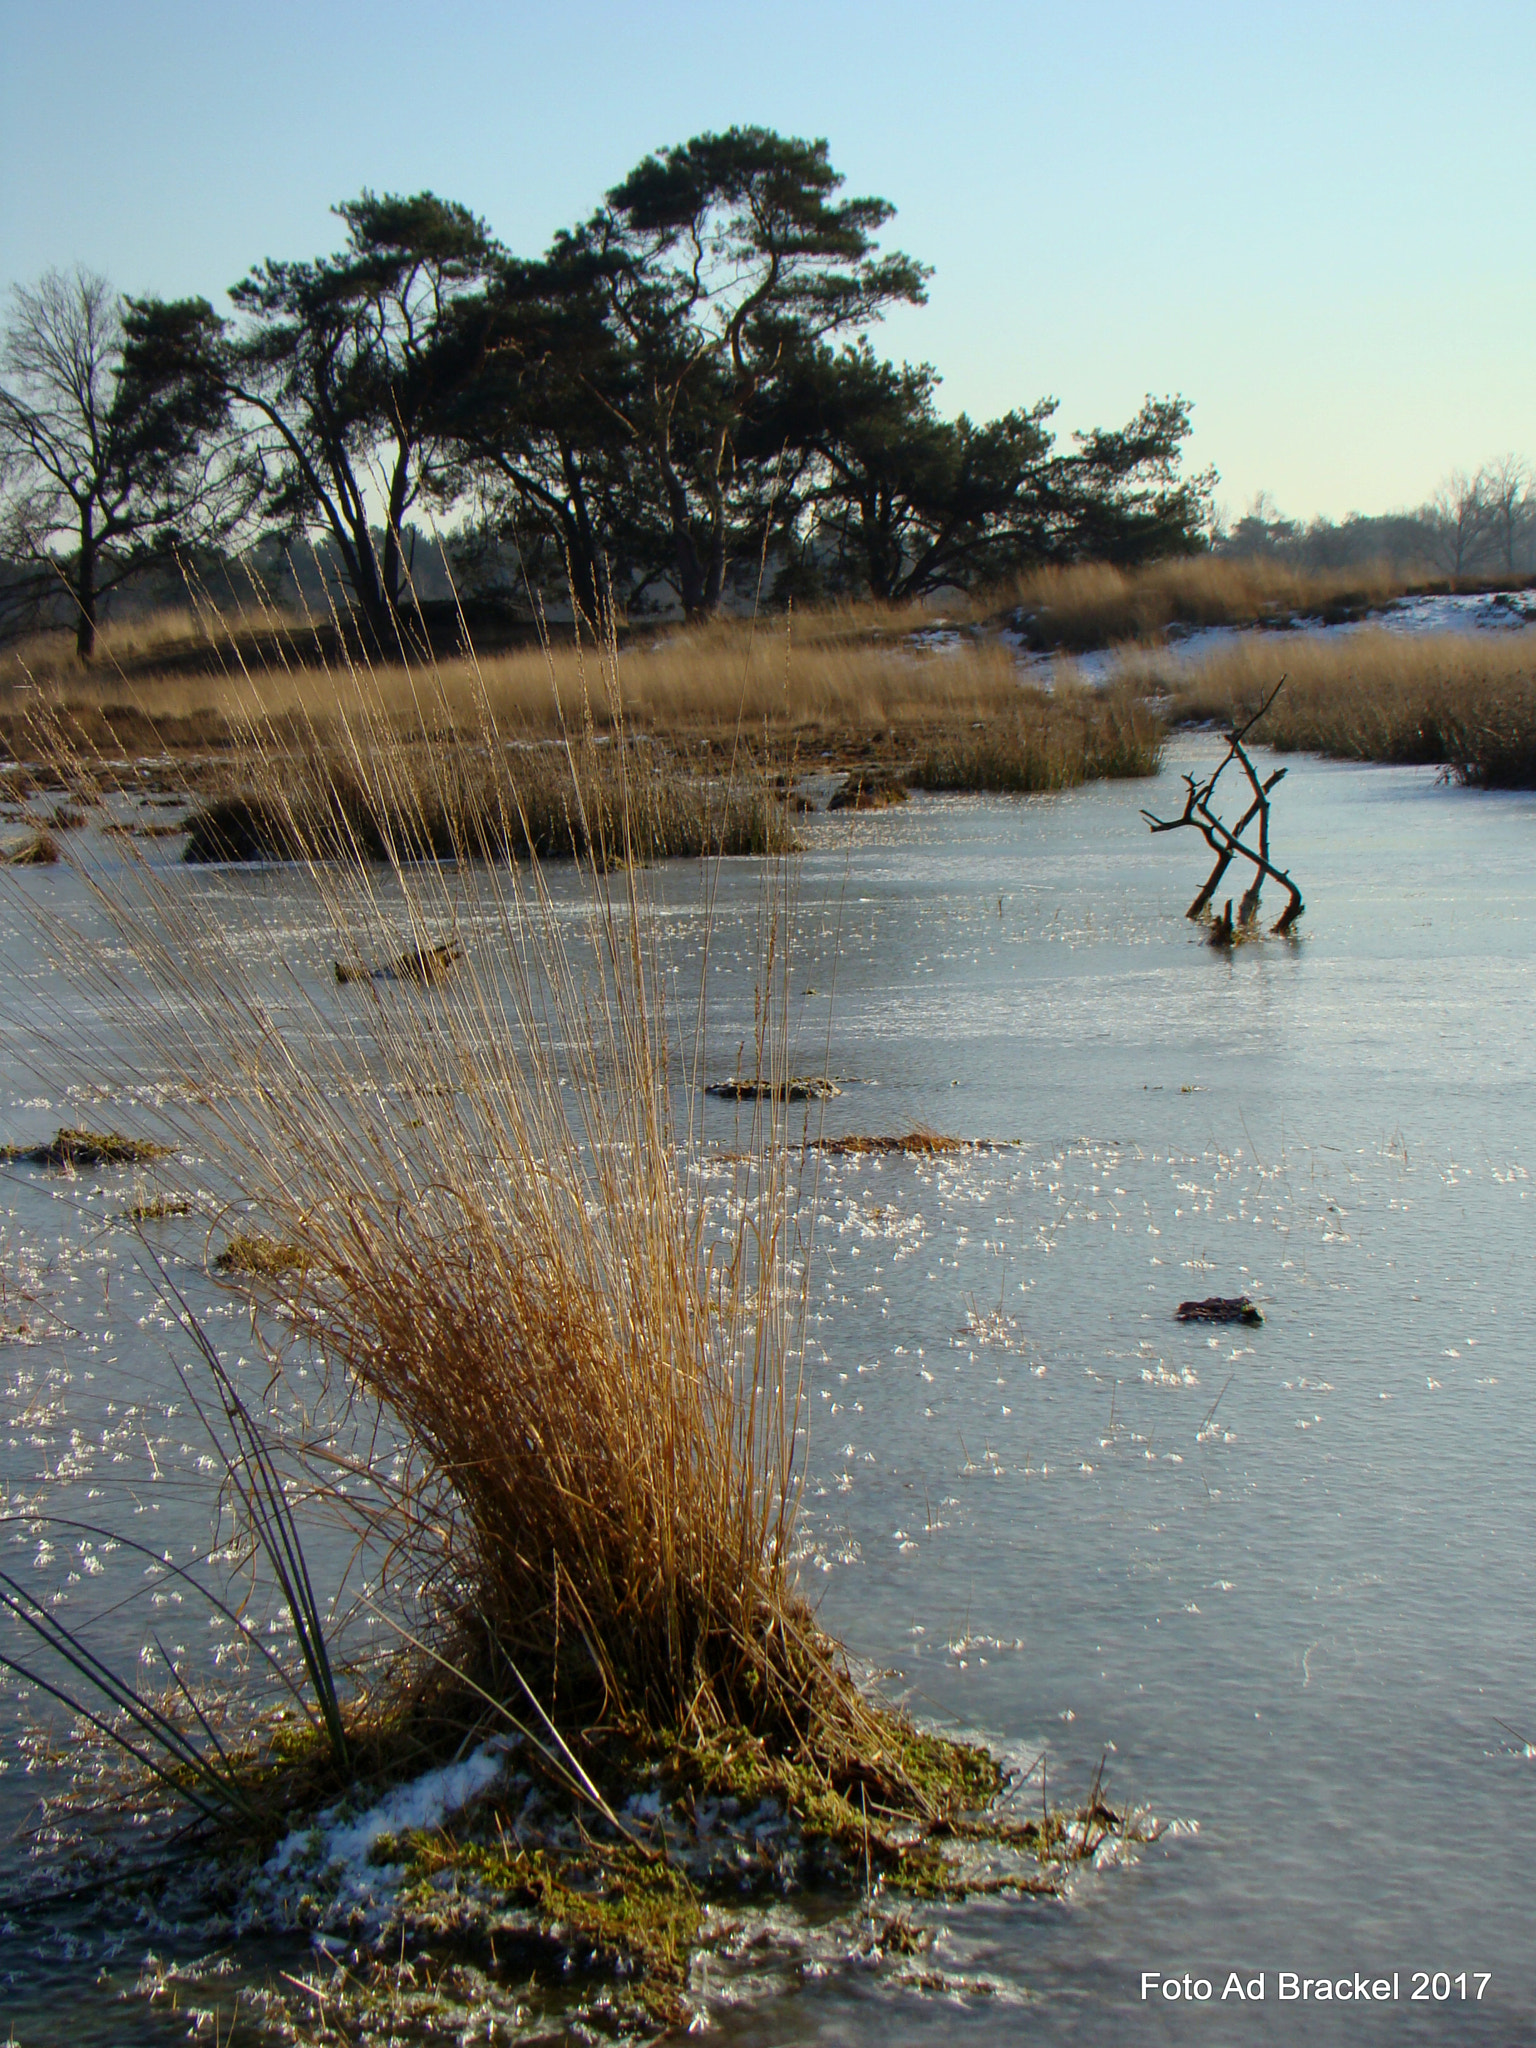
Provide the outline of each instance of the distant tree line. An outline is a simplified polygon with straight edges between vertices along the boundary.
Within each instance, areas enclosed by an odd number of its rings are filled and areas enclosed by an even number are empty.
[[[731,598],[863,594],[894,601],[999,579],[1029,564],[1093,557],[1128,563],[1202,546],[1214,476],[1181,473],[1190,409],[1182,398],[1149,399],[1132,422],[1056,445],[1049,399],[980,423],[940,413],[934,368],[882,360],[867,335],[890,306],[923,302],[928,271],[876,242],[893,209],[882,199],[844,197],[826,145],[740,127],[649,156],[539,259],[515,257],[467,207],[432,196],[363,195],[337,208],[344,246],[326,258],[263,261],[233,289],[231,319],[203,300],[121,299],[102,278],[54,273],[15,295],[0,349],[0,539],[14,615],[67,605],[89,656],[102,599],[131,578],[141,587],[172,558],[218,564],[262,534],[319,543],[357,616],[383,640],[411,607],[411,522],[452,523],[460,569],[504,576],[509,558],[539,599],[709,615]]]
[[[1265,555],[1286,559],[1308,569],[1352,569],[1383,562],[1405,571],[1432,571],[1451,578],[1522,578],[1536,575],[1536,474],[1526,459],[1511,453],[1472,473],[1454,470],[1428,502],[1413,510],[1374,516],[1355,513],[1340,522],[1322,518],[1303,523],[1286,518],[1262,493],[1245,515],[1230,525],[1217,521],[1212,543],[1217,553],[1235,557]]]

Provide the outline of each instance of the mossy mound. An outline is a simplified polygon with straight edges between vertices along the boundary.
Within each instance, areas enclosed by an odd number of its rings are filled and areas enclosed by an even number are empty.
[[[945,1155],[996,1149],[996,1141],[962,1139],[920,1130],[914,1130],[902,1135],[874,1135],[846,1134],[839,1137],[807,1139],[804,1149],[820,1151],[833,1156],[853,1156],[902,1154],[916,1156]]]
[[[464,1696],[428,1684],[350,1726],[356,1780],[343,1790],[321,1734],[302,1719],[265,1720],[242,1774],[266,1824],[205,1828],[191,1839],[170,1806],[163,1810],[183,1849],[154,1872],[124,1866],[122,1884],[163,1919],[217,1942],[308,1933],[335,1973],[312,1983],[291,1976],[241,1998],[281,2038],[309,2038],[306,1999],[322,1989],[337,2039],[435,2040],[468,2019],[568,2021],[637,2041],[696,2026],[716,1979],[790,1967],[888,1969],[893,1986],[946,1994],[990,1991],[989,1981],[940,1969],[932,1954],[950,1906],[969,1897],[1059,1897],[1080,1865],[1117,1861],[1125,1844],[1156,1838],[1158,1823],[1111,1806],[1096,1776],[1082,1805],[1048,1810],[985,1746],[930,1732],[862,1696],[858,1754],[775,1749],[747,1728],[719,1728],[705,1738],[637,1728],[571,1734],[586,1790],[540,1738],[514,1733],[500,1713],[463,1725]]]
[[[794,1102],[832,1099],[842,1094],[842,1088],[826,1076],[794,1076],[779,1080],[761,1077],[735,1078],[708,1084],[704,1093],[717,1098],[734,1101],[765,1099]]]
[[[183,1194],[167,1194],[143,1199],[121,1213],[121,1220],[137,1224],[187,1216],[193,1211],[193,1198]]]
[[[659,1734],[613,1738],[585,1760],[608,1808],[608,1818],[552,1780],[531,1747],[511,1745],[501,1781],[439,1827],[377,1837],[366,1859],[389,1903],[372,1930],[378,1953],[503,1958],[557,1986],[574,1971],[617,1979],[659,2015],[673,2017],[695,1956],[719,1937],[729,1918],[800,1896],[843,1898],[873,1922],[877,1900],[949,1901],[980,1893],[1059,1894],[1071,1869],[1131,1824],[1093,1789],[1085,1808],[1024,1817],[1009,1806],[1010,1776],[986,1748],[921,1731],[898,1714],[876,1709],[870,1723],[880,1738],[867,1756],[840,1764],[773,1754],[748,1730],[725,1730],[704,1743]],[[361,1931],[356,1889],[336,1893],[340,1919],[326,1919],[323,1850],[305,1884],[301,1911],[311,1922]]]
[[[233,1237],[213,1260],[214,1270],[222,1275],[236,1275],[275,1280],[288,1273],[301,1270],[307,1262],[301,1248],[260,1233],[242,1233]]]
[[[141,1164],[167,1157],[170,1147],[113,1133],[95,1132],[85,1129],[60,1127],[53,1139],[30,1147],[16,1145],[0,1148],[0,1160],[68,1170],[83,1167]]]

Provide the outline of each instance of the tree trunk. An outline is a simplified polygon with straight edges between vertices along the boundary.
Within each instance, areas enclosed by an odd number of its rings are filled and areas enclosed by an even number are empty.
[[[390,604],[381,574],[381,565],[365,515],[360,514],[354,524],[349,543],[344,549],[344,560],[356,602],[356,620],[362,625],[376,652],[387,652],[391,644],[396,616],[394,607]]]
[[[865,541],[866,575],[871,596],[878,601],[887,602],[892,599],[901,568],[901,550],[891,531],[890,506],[886,493],[877,492],[861,504],[861,526]]]
[[[94,658],[97,636],[97,548],[91,511],[89,504],[81,510],[79,565],[75,579],[75,595],[78,611],[76,639],[77,659],[87,664]]]
[[[718,608],[722,598],[727,560],[726,541],[723,510],[717,510],[713,524],[705,589],[705,616],[711,616]]]
[[[664,448],[661,452],[661,472],[671,526],[679,595],[686,619],[692,621],[707,617],[713,608],[708,601],[706,571],[692,532],[687,491],[667,452]]]
[[[401,608],[401,569],[402,565],[401,532],[405,512],[410,496],[409,476],[412,448],[407,440],[398,444],[386,513],[382,562],[380,568],[380,593],[391,624],[398,622]]]
[[[603,614],[612,601],[606,567],[593,532],[581,468],[573,446],[563,440],[559,445],[562,473],[567,491],[567,505],[562,514],[574,601],[600,631]]]

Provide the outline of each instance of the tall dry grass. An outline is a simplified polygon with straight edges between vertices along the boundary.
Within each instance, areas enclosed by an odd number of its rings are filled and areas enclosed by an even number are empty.
[[[1448,579],[1428,566],[1406,571],[1381,562],[1342,570],[1308,570],[1275,558],[1196,554],[1124,568],[1097,562],[1039,566],[999,586],[894,605],[850,600],[795,610],[788,617],[798,657],[789,687],[796,716],[846,718],[852,705],[888,702],[898,713],[909,700],[912,675],[893,677],[879,657],[921,660],[923,636],[944,622],[984,650],[988,629],[1019,614],[1031,645],[1073,653],[1159,637],[1171,626],[1264,625],[1302,617],[1336,624],[1415,591],[1486,587],[1479,579]],[[0,651],[0,695],[33,685],[93,704],[127,686],[161,717],[196,717],[227,701],[219,685],[243,677],[256,682],[273,705],[300,706],[313,687],[301,674],[345,660],[346,620],[285,610],[253,587],[253,602],[237,610],[221,609],[190,592],[188,604],[102,627],[96,661],[83,667],[69,631],[44,632]],[[783,714],[772,688],[785,635],[734,615],[697,625],[654,628],[639,622],[625,635],[622,662],[636,713],[709,720],[723,713],[722,673],[739,683],[746,643],[760,642],[747,693],[753,716]],[[532,644],[478,663],[501,694],[503,708],[548,724],[543,655]],[[919,670],[931,686],[943,674],[985,688],[984,675],[969,676],[963,645],[950,669]],[[561,653],[556,666],[567,674],[572,661]]]
[[[797,1248],[785,1121],[786,901],[782,869],[769,868],[756,1038],[745,1054],[769,1082],[726,1206],[725,1237],[711,1231],[697,1171],[687,1031],[664,1002],[668,970],[638,864],[578,863],[577,882],[557,898],[539,865],[463,870],[422,829],[422,759],[395,739],[398,683],[363,677],[330,726],[330,752],[397,823],[382,852],[310,830],[285,777],[252,738],[247,778],[275,790],[314,906],[303,958],[275,953],[263,906],[210,899],[193,869],[134,858],[134,847],[95,839],[71,851],[121,949],[50,935],[114,1028],[109,1047],[75,1038],[69,1052],[171,1097],[161,1132],[208,1155],[250,1207],[253,1226],[296,1253],[277,1277],[295,1335],[392,1420],[409,1462],[364,1520],[405,1590],[420,1588],[438,1649],[467,1680],[501,1698],[533,1696],[572,1727],[645,1724],[699,1739],[726,1725],[823,1756],[854,1741],[862,1711],[795,1589],[789,1561],[798,1496]],[[474,703],[476,741],[440,740],[432,799],[456,849],[473,850],[487,830],[483,752],[501,745],[490,691]],[[331,958],[425,956],[453,934],[453,972],[338,987]],[[448,710],[422,675],[416,711],[446,734]],[[99,765],[77,754],[61,765],[78,786]],[[572,746],[574,800],[584,802],[581,747]],[[618,697],[610,652],[593,684]]]
[[[348,622],[341,616],[301,613],[260,597],[240,608],[214,606],[189,588],[187,604],[102,624],[92,662],[80,661],[73,632],[56,629],[33,634],[0,649],[0,690],[30,685],[93,692],[117,682],[137,684],[176,677],[209,679],[325,667],[345,658]],[[937,614],[926,602],[890,605],[851,601],[793,610],[768,629],[732,614],[690,626],[637,627],[623,635],[625,657],[661,655],[669,664],[681,650],[707,663],[737,666],[747,640],[763,636],[783,647],[782,619],[791,621],[795,645],[801,652],[904,647],[912,635],[933,627]],[[527,632],[509,667],[541,675],[545,652],[536,634]],[[966,621],[983,616],[971,600],[957,595],[946,616]],[[499,665],[482,642],[474,659],[482,670]],[[182,702],[197,705],[201,693],[195,687]]]
[[[433,665],[430,703],[424,711],[421,671],[402,663],[369,671],[370,702],[394,735],[474,734],[487,714],[504,738],[548,737],[584,724],[685,740],[802,739],[843,732],[913,732],[1000,713],[1017,691],[1017,674],[1009,649],[988,643],[939,651],[911,647],[898,635],[875,637],[844,617],[845,631],[823,618],[819,630],[804,632],[798,619],[766,627],[733,620],[627,645],[615,660],[602,662],[573,644],[477,657],[444,657]],[[113,672],[108,666],[38,681],[10,706],[13,739],[20,718],[72,718],[96,743],[141,748],[227,744],[251,727],[323,731],[345,716],[353,685],[350,664],[293,663],[287,666],[232,665],[224,674]]]
[[[321,854],[372,861],[582,859],[601,869],[630,860],[784,853],[792,843],[783,800],[745,757],[736,777],[686,772],[674,758],[620,736],[599,744],[589,732],[571,743],[475,750],[396,740],[362,749],[332,730],[325,745],[259,749],[234,770],[224,793],[207,796],[189,816],[184,856],[189,862],[312,860]]]
[[[331,621],[297,612],[257,596],[239,607],[216,607],[189,591],[187,601],[99,625],[96,654],[90,663],[80,662],[73,629],[50,629],[26,635],[0,650],[0,691],[33,682],[71,686],[98,677],[238,668],[241,658],[249,662],[253,651],[269,660],[317,661],[337,642]]]
[[[1020,688],[1009,712],[928,746],[909,776],[914,786],[935,790],[1035,793],[1062,790],[1096,780],[1146,777],[1158,772],[1164,741],[1164,726],[1141,694],[1120,684],[1100,692],[1063,678],[1052,692]]]
[[[1363,631],[1327,640],[1299,637],[1280,647],[1260,635],[1236,641],[1188,672],[1169,672],[1153,658],[1128,659],[1119,670],[1126,686],[1143,690],[1166,689],[1170,716],[1183,721],[1239,719],[1256,708],[1284,670],[1287,681],[1255,737],[1281,750],[1305,750],[1355,760],[1444,766],[1460,780],[1489,787],[1536,787],[1536,632],[1418,636]]]
[[[1348,571],[1306,571],[1277,560],[1198,555],[1171,558],[1127,570],[1099,562],[1037,569],[1021,577],[1009,593],[1033,645],[1082,652],[1122,642],[1157,638],[1175,623],[1191,627],[1261,625],[1300,616],[1331,621],[1354,617],[1426,583],[1380,564]]]

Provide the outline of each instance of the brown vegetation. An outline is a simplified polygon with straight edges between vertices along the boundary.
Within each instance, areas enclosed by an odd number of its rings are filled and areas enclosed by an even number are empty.
[[[302,1271],[305,1261],[301,1248],[259,1233],[237,1233],[214,1258],[213,1269],[220,1274],[275,1281],[288,1274]]]
[[[707,773],[689,774],[642,742],[597,743],[589,738],[568,747],[557,742],[473,752],[426,742],[246,752],[232,787],[199,805],[188,819],[185,858],[191,863],[361,858],[366,860],[584,858],[601,867],[680,856],[762,854],[786,850],[789,837],[782,800],[747,767],[733,785]],[[396,965],[406,978],[427,978],[415,968]]]
[[[1008,713],[929,744],[908,775],[913,786],[934,790],[1028,793],[1063,790],[1094,780],[1143,777],[1155,774],[1161,758],[1164,728],[1137,692],[1119,686],[1102,692],[1064,681],[1051,692],[1019,687]]]
[[[621,720],[630,732],[690,742],[767,736],[815,741],[846,733],[920,735],[1004,712],[1018,684],[1010,650],[994,643],[931,651],[909,644],[910,617],[863,606],[758,626],[731,620],[629,641],[611,665],[574,642],[439,660],[424,694],[423,672],[403,664],[361,672],[347,666],[247,661],[236,645],[223,673],[188,674],[140,663],[114,674],[105,658],[92,670],[36,668],[36,685],[2,707],[10,734],[49,715],[62,718],[90,744],[138,752],[235,745],[248,732],[323,735],[354,716],[363,694],[403,736],[424,727],[423,694],[431,698],[429,729],[474,733],[484,705],[506,739],[550,737],[569,727],[610,731]]]
[[[1123,664],[1120,675],[1134,688],[1169,690],[1169,715],[1180,721],[1239,721],[1265,698],[1283,668],[1289,679],[1254,738],[1280,750],[1304,750],[1354,760],[1442,766],[1467,783],[1496,787],[1536,787],[1536,633],[1419,636],[1363,631],[1328,641],[1301,638],[1279,648],[1258,637],[1233,642],[1191,671],[1172,675],[1153,658]]]
[[[0,849],[0,864],[9,867],[25,867],[57,864],[61,856],[58,842],[50,830],[44,828],[35,830],[24,840]]]
[[[1149,775],[1157,766],[1157,728],[1126,695],[1104,701],[1062,673],[1055,691],[1024,685],[1009,645],[973,632],[942,648],[911,638],[931,613],[866,605],[831,608],[758,626],[729,619],[628,643],[609,663],[577,644],[444,659],[431,669],[288,666],[206,673],[67,671],[0,701],[0,745],[33,762],[67,745],[101,757],[177,755],[248,805],[259,793],[247,786],[232,791],[215,757],[249,753],[254,739],[268,767],[334,752],[336,734],[356,727],[361,703],[393,744],[415,741],[436,758],[446,737],[478,740],[483,717],[522,750],[509,770],[522,803],[479,806],[483,820],[505,814],[510,829],[490,832],[486,850],[569,852],[583,834],[572,826],[569,771],[548,743],[570,728],[600,740],[620,729],[655,749],[646,829],[657,852],[696,850],[712,842],[698,814],[711,806],[690,783],[739,773],[748,759],[850,769],[870,802],[896,800],[899,786],[1028,792],[1065,788],[1100,775]],[[743,780],[726,848],[759,851],[770,839],[762,794]],[[213,824],[233,843],[271,844],[270,820],[226,818]],[[193,857],[248,857],[218,853],[201,823],[192,839]]]
[[[195,602],[115,620],[98,628],[95,656],[89,664],[78,659],[76,631],[62,628],[30,634],[0,651],[0,690],[26,684],[69,687],[100,672],[123,680],[176,674],[220,676],[248,667],[313,667],[335,659],[340,642],[330,618],[310,617],[266,603],[221,610]]]
[[[854,1135],[806,1140],[806,1149],[820,1151],[835,1156],[854,1156],[899,1154],[917,1156],[945,1155],[992,1148],[992,1141],[960,1139],[922,1130],[914,1130],[902,1135]]]
[[[438,855],[482,843],[508,751],[485,699],[463,739],[442,719],[432,748],[398,736],[392,708],[364,696],[304,758],[302,787],[288,746],[252,741],[229,768],[306,871],[305,958],[275,957],[266,903],[207,890],[128,840],[73,834],[64,856],[88,874],[118,947],[35,908],[65,969],[114,1023],[126,1080],[155,1080],[165,1125],[197,1150],[250,1216],[213,1263],[263,1304],[362,1427],[356,1462],[321,1428],[314,1444],[278,1424],[286,1346],[268,1355],[262,1414],[247,1407],[213,1344],[188,1314],[222,1422],[223,1481],[258,1540],[295,1626],[308,1726],[204,1742],[209,1723],[148,1703],[18,1594],[19,1616],[163,1753],[140,1751],[130,1797],[143,1804],[146,1771],[246,1858],[355,1783],[385,1781],[511,1729],[520,1740],[513,1785],[442,1835],[391,1845],[407,1870],[399,1938],[465,1939],[511,1908],[674,1995],[700,1927],[700,1901],[803,1882],[868,1893],[873,1881],[919,1894],[1059,1890],[1067,1867],[1128,1821],[1092,1792],[1076,1818],[987,1813],[1004,1780],[987,1751],[929,1734],[860,1693],[799,1589],[793,1564],[805,1419],[801,1366],[806,1277],[786,1101],[833,1088],[788,1071],[789,891],[781,866],[767,864],[755,1036],[739,1062],[748,1146],[706,1180],[691,1103],[700,1075],[675,1074],[667,960],[637,862],[608,863],[592,831],[573,842],[580,886],[550,890],[538,861],[473,870]],[[328,1506],[370,1556],[367,1608],[400,1637],[400,1655],[354,1694],[338,1681],[292,1519],[288,1473],[311,1514]],[[591,817],[614,795],[616,843],[634,847],[646,798],[633,747],[577,738],[563,759],[572,811]],[[733,1802],[742,1839],[717,1875],[699,1796]],[[364,1001],[337,986],[336,957],[389,964]],[[661,1795],[652,1826],[617,1817],[637,1785]],[[101,765],[75,752],[51,763],[69,786],[87,787]],[[888,1145],[939,1154],[955,1141],[916,1131]],[[981,1841],[991,1861],[980,1875],[960,1852]]]
[[[1409,591],[1432,587],[1429,579],[1408,577],[1384,565],[1345,571],[1304,570],[1270,557],[1232,558],[1198,555],[1170,558],[1128,570],[1097,562],[1035,570],[1020,578],[1011,596],[1031,645],[1080,652],[1159,637],[1170,627],[1283,625],[1298,617],[1330,623],[1356,618]]]

